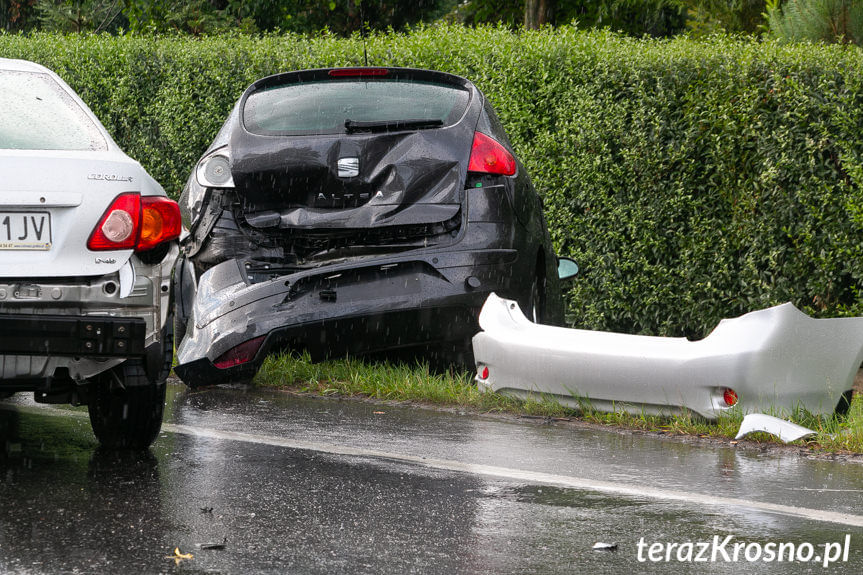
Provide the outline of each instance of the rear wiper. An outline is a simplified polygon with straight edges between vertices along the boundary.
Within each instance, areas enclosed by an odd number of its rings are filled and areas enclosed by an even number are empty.
[[[346,119],[344,123],[347,133],[388,131],[418,129],[439,127],[443,125],[443,121],[436,119],[412,119],[381,121],[369,121],[365,122]]]

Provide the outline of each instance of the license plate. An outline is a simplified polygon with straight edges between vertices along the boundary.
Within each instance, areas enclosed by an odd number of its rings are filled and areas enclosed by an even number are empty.
[[[0,212],[0,250],[50,250],[52,245],[50,214],[46,212]]]

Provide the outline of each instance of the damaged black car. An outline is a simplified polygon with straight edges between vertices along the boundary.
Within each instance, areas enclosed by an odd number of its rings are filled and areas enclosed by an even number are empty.
[[[471,81],[446,73],[414,69],[365,67],[295,71],[255,81],[244,93],[190,177],[179,201],[188,233],[184,238],[173,282],[178,350],[176,373],[190,386],[251,379],[268,353],[281,350],[308,350],[314,360],[335,356],[404,352],[471,366],[470,338],[479,331],[477,315],[490,292],[518,301],[529,317],[544,323],[562,324],[563,314],[558,265],[544,219],[541,202],[489,102]]]

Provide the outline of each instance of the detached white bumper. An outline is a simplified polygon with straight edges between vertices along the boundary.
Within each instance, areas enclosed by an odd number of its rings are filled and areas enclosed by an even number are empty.
[[[726,389],[735,391],[742,412],[789,413],[800,407],[814,414],[832,414],[843,393],[852,388],[854,377],[863,360],[863,318],[812,319],[789,303],[722,321],[705,339],[693,342],[686,339],[630,335],[537,325],[527,320],[515,302],[490,295],[478,318],[482,331],[472,339],[478,374],[477,381],[480,388],[524,397],[531,394],[546,394],[565,404],[608,411],[654,414],[693,412],[711,420],[730,408],[724,398]]]

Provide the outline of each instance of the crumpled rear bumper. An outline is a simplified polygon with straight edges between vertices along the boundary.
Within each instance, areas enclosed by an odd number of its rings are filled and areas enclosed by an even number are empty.
[[[517,395],[547,394],[566,404],[609,411],[656,414],[693,412],[711,420],[731,407],[724,400],[726,390],[734,390],[742,412],[789,413],[802,408],[814,414],[832,414],[843,395],[852,388],[854,377],[863,360],[863,318],[812,319],[789,303],[725,320],[703,340],[691,342],[683,338],[664,338],[570,329],[533,324],[524,317],[516,303],[491,294],[479,317],[482,331],[472,339],[478,372],[477,383],[485,389]]]
[[[118,272],[99,277],[77,278],[32,278],[27,281],[0,279],[0,387],[27,390],[53,382],[68,381],[83,382],[115,366],[130,357],[146,357],[147,365],[161,366],[163,361],[162,334],[169,319],[171,272],[179,250],[177,242],[172,242],[160,262],[148,263],[133,254]]]
[[[512,282],[515,250],[488,250],[421,257],[391,257],[372,260],[362,264],[333,265],[278,277],[270,281],[248,284],[237,260],[230,260],[214,267],[201,276],[187,331],[177,352],[177,365],[174,370],[183,381],[192,386],[246,380],[252,377],[268,354],[279,349],[306,349],[317,359],[333,355],[357,355],[458,341],[465,342],[479,330],[477,319],[480,308],[490,292]],[[237,345],[264,336],[264,342],[251,361],[222,369],[213,364]]]

